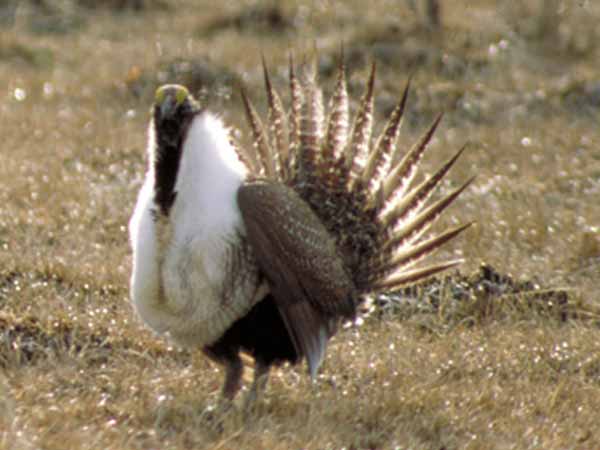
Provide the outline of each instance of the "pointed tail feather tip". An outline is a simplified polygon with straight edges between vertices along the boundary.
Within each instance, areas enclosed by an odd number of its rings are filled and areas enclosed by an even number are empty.
[[[421,184],[414,188],[401,199],[394,201],[393,197],[384,201],[379,212],[381,219],[385,226],[393,228],[405,218],[413,212],[418,213],[422,208],[431,194],[443,179],[466,148],[464,145],[457,153],[438,169],[435,173],[424,180]],[[390,209],[390,201],[394,206]]]
[[[404,272],[397,275],[393,275],[384,281],[377,283],[373,286],[373,292],[380,292],[393,290],[428,278],[440,272],[444,271],[462,264],[466,261],[462,258],[444,262]]]
[[[396,159],[397,145],[397,141],[404,112],[407,100],[410,82],[409,78],[401,99],[390,115],[382,133],[377,140],[374,148],[370,153],[362,175],[364,182],[369,184],[370,191],[373,191],[381,185],[382,179],[389,170],[391,163]]]
[[[378,265],[376,261],[372,270],[379,272],[388,273],[394,269],[399,270],[413,265],[424,258],[433,254],[447,243],[455,238],[464,231],[473,225],[474,222],[468,222],[468,223],[447,229],[441,233],[421,242],[419,242],[402,251],[398,251],[392,248],[387,253],[388,257],[384,258]]]
[[[388,199],[399,192],[404,192],[412,181],[416,173],[418,165],[427,148],[429,143],[441,121],[444,113],[440,113],[433,122],[430,127],[410,149],[400,161],[392,160],[392,168],[382,183],[382,187],[385,199]]]

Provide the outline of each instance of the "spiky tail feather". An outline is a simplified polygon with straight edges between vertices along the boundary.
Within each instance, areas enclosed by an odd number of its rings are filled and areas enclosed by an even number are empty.
[[[472,179],[432,204],[426,202],[462,153],[462,148],[436,172],[414,188],[410,188],[427,147],[442,117],[441,113],[427,131],[402,158],[396,146],[410,86],[410,80],[378,139],[372,140],[375,64],[371,69],[363,98],[350,128],[348,97],[344,61],[340,58],[336,84],[326,114],[314,71],[305,76],[298,75],[291,56],[289,66],[290,110],[286,115],[278,94],[273,87],[263,59],[263,65],[268,107],[266,130],[246,94],[242,93],[247,116],[252,132],[254,146],[251,155],[240,153],[253,176],[271,178],[293,187],[310,205],[336,239],[341,254],[360,291],[364,294],[381,292],[415,282],[460,264],[463,260],[451,260],[415,268],[414,265],[463,232],[471,223],[447,229],[427,239],[422,237],[468,185]]]

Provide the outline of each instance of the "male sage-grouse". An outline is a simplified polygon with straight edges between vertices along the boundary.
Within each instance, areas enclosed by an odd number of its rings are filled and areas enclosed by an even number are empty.
[[[372,139],[374,66],[351,124],[343,61],[340,66],[329,108],[325,111],[314,71],[296,71],[290,60],[289,78],[291,106],[287,113],[264,68],[268,114],[265,128],[244,92],[242,96],[253,138],[253,148],[243,148],[233,142],[229,130],[217,116],[198,104],[183,85],[165,85],[157,89],[148,134],[149,167],[129,227],[133,250],[132,299],[138,314],[155,332],[166,333],[183,346],[199,348],[226,368],[223,396],[231,401],[240,387],[243,368],[240,352],[249,353],[255,360],[255,376],[249,399],[264,387],[270,367],[284,362],[297,363],[305,357],[313,379],[324,357],[327,342],[342,319],[352,319],[362,298],[414,282],[460,263],[459,259],[416,268],[414,264],[466,229],[469,223],[423,238],[427,230],[472,180],[434,202],[426,202],[463,150],[415,187],[411,186],[416,170],[440,117],[404,156],[397,151],[396,144],[409,86],[376,139]]]

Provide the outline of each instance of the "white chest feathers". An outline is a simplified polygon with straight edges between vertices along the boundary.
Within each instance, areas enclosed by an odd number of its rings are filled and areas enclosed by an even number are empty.
[[[184,143],[175,186],[176,197],[168,217],[157,215],[154,200],[154,170],[151,162],[129,226],[131,243],[133,250],[133,269],[131,281],[131,293],[134,307],[146,324],[159,333],[168,333],[182,345],[207,345],[217,340],[233,322],[244,315],[257,302],[258,274],[253,259],[244,242],[244,228],[236,199],[237,190],[245,178],[245,171],[229,141],[228,134],[221,121],[209,113],[204,112],[196,116],[191,123]],[[150,159],[154,153],[150,147]],[[149,145],[153,146],[152,136]]]

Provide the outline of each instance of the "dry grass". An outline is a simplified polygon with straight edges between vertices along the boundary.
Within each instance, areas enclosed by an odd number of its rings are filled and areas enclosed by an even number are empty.
[[[162,2],[105,2],[105,7],[89,10],[72,1],[42,2],[53,7],[49,23],[32,2],[21,2],[11,28],[0,31],[1,138],[0,204],[0,449],[130,448],[544,448],[600,448],[600,349],[598,325],[600,266],[600,142],[598,126],[600,102],[598,30],[600,7],[593,2],[552,2],[558,10],[543,10],[541,2],[456,1],[453,10],[442,1],[442,30],[432,30],[403,2],[371,1],[366,11],[362,1],[284,2],[266,7],[261,2]],[[533,279],[543,287],[569,287],[573,314],[564,321],[534,308],[503,308],[501,313],[480,314],[477,302],[461,308],[462,320],[449,320],[443,309],[406,316],[389,314],[343,330],[333,341],[319,381],[312,386],[302,368],[282,368],[275,373],[265,398],[249,418],[234,410],[218,425],[208,411],[216,404],[222,373],[199,355],[179,351],[144,329],[131,311],[127,289],[130,264],[126,225],[144,169],[145,127],[153,90],[159,82],[181,80],[201,90],[208,102],[227,108],[226,119],[241,125],[237,83],[245,82],[256,99],[260,88],[259,52],[265,52],[282,84],[288,48],[320,48],[322,78],[330,86],[331,66],[342,40],[348,55],[351,91],[358,96],[370,58],[378,59],[378,108],[389,109],[410,72],[414,74],[411,110],[403,132],[409,143],[441,108],[448,112],[425,166],[430,171],[468,139],[471,148],[452,175],[455,182],[477,172],[479,178],[444,220],[463,218],[479,223],[448,251],[467,256],[466,274],[485,261],[516,279]]]

